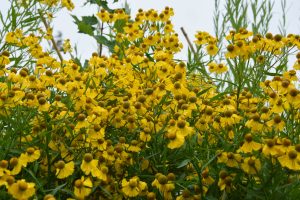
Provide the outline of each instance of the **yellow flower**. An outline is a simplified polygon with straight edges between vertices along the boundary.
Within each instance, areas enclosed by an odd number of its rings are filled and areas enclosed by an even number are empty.
[[[234,58],[238,56],[238,47],[235,46],[231,44],[230,43],[227,47],[227,51],[229,52],[226,52],[225,57],[228,58]]]
[[[26,167],[27,165],[27,160],[24,156],[24,154],[20,154],[22,155],[18,158],[14,157],[10,159],[10,166],[12,167],[11,174],[11,175],[15,175],[19,174],[22,168],[22,167]]]
[[[10,175],[6,174],[5,174],[1,176],[0,177],[0,187],[3,185],[7,188],[11,186],[15,181],[14,177]]]
[[[172,199],[171,192],[171,191],[175,189],[175,186],[171,179],[172,179],[176,178],[172,176],[166,176],[160,173],[158,173],[154,176],[156,177],[154,181],[152,182],[152,186],[158,188],[161,193],[163,193],[164,199]]]
[[[34,147],[29,147],[28,149],[27,147],[26,153],[24,155],[25,158],[28,163],[33,162],[39,159],[40,155],[40,150],[36,149],[32,148]]]
[[[67,8],[69,11],[73,10],[75,7],[72,1],[70,0],[63,0],[61,1],[62,7],[63,7]]]
[[[221,63],[219,64],[218,64],[215,70],[216,75],[217,74],[221,74],[227,71],[228,71],[228,67]]]
[[[243,145],[239,148],[239,150],[245,153],[251,153],[253,151],[259,151],[257,150],[261,149],[262,145],[261,144],[256,142],[251,139],[253,139],[251,134],[249,133],[250,134],[246,134],[244,138],[245,138]]]
[[[15,183],[13,183],[9,188],[8,186],[8,191],[15,199],[22,200],[26,200],[28,199],[35,194],[35,187],[34,189],[35,184],[33,183],[28,183],[23,179],[21,180],[20,180]]]
[[[143,191],[147,189],[147,184],[144,182],[140,181],[138,177],[136,176],[134,177],[133,177],[128,181],[125,179],[122,180],[122,191],[126,196],[131,197],[135,197],[141,194],[142,192]]]
[[[74,195],[79,199],[83,199],[89,195],[91,193],[93,185],[92,180],[91,182],[90,178],[86,178],[86,180],[82,175],[81,179],[77,179],[74,184]]]
[[[69,38],[68,40],[67,38],[65,41],[64,39],[63,48],[64,53],[71,52],[72,52],[72,48],[70,42]]]
[[[277,148],[279,147],[275,145],[275,140],[273,139],[266,139],[265,143],[267,143],[263,146],[262,151],[262,153],[266,156],[270,156],[268,155],[274,156],[279,154],[280,152],[281,151]]]
[[[278,160],[280,164],[284,167],[287,167],[288,169],[295,170],[300,170],[300,158],[297,151],[291,148],[285,155],[279,157]]]
[[[180,148],[184,143],[185,142],[184,135],[178,133],[173,131],[174,132],[170,132],[166,133],[166,136],[169,140],[170,138],[170,141],[167,146],[167,147],[171,149]]]
[[[92,154],[88,153],[87,152],[84,156],[81,166],[81,169],[84,173],[86,175],[92,174],[93,177],[98,177],[100,173],[100,171],[97,167],[98,163],[98,160],[94,159],[93,158]]]
[[[221,191],[226,190],[226,191],[230,191],[233,186],[232,185],[233,180],[234,176],[234,174],[228,174],[228,172],[224,170],[221,170],[219,173],[219,178],[218,185]]]
[[[224,152],[219,156],[218,157],[218,163],[224,163],[229,167],[238,167],[240,162],[241,162],[242,158],[240,154],[235,154],[231,152]]]
[[[281,131],[283,130],[285,126],[285,122],[281,119],[280,115],[275,115],[273,119],[267,122],[267,126],[269,127],[273,127],[272,128],[277,131]]]
[[[241,163],[241,167],[246,173],[250,174],[254,175],[252,174],[257,174],[258,172],[259,170],[260,172],[261,167],[261,163],[259,159],[258,159],[253,156],[251,157],[246,158],[242,164]]]
[[[218,48],[215,44],[211,44],[207,45],[206,49],[208,54],[211,56],[212,56],[216,55],[219,49]]]
[[[73,174],[74,170],[74,162],[72,161],[68,163],[66,163],[62,160],[61,160],[57,162],[55,166],[56,168],[56,175],[58,179],[63,179]]]
[[[1,160],[0,163],[0,177],[1,177],[6,174],[9,175],[10,173],[11,172],[7,169],[8,167],[8,161],[6,160]]]

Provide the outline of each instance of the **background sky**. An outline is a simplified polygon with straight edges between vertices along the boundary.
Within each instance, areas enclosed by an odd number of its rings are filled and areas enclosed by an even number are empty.
[[[212,34],[214,33],[213,22],[214,0],[127,0],[133,16],[140,7],[144,10],[153,8],[162,11],[166,6],[173,7],[175,14],[172,18],[175,30],[179,35],[181,40],[184,45],[184,49],[177,57],[181,59],[186,59],[187,55],[187,44],[179,28],[183,26],[192,41],[194,40],[194,36],[197,31],[206,31]],[[77,44],[78,48],[78,51],[82,58],[89,58],[93,52],[97,50],[97,46],[95,41],[89,37],[82,34],[77,33],[77,28],[70,14],[81,16],[94,14],[98,11],[96,7],[87,6],[83,7],[85,0],[73,0],[75,8],[71,13],[65,9],[56,16],[55,17],[53,26],[54,28],[54,35],[61,31],[64,39],[69,38],[72,42],[72,44]],[[288,10],[287,17],[287,33],[300,34],[300,0],[287,0],[287,6]],[[280,4],[281,0],[275,0],[275,5],[273,11],[273,17],[270,28],[270,32],[275,33],[279,33],[278,28],[282,13]],[[9,4],[9,0],[0,0],[0,11],[3,12],[8,9]],[[121,0],[120,3],[113,4],[112,8],[121,7],[125,4],[125,0]],[[223,10],[225,0],[221,0],[221,10]],[[108,1],[112,3],[112,0]]]

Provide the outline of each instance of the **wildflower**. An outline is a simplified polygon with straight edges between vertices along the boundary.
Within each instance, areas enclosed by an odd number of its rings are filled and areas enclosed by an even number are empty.
[[[184,143],[185,142],[184,135],[182,135],[176,132],[168,132],[166,135],[167,138],[171,140],[170,141],[167,146],[167,147],[171,149],[180,148]]]
[[[238,167],[240,162],[241,162],[242,158],[240,154],[235,154],[231,152],[224,152],[219,156],[218,157],[218,163],[225,163],[227,166],[232,167]]]
[[[27,160],[24,156],[24,154],[20,154],[22,155],[18,158],[14,157],[10,159],[10,166],[12,167],[11,174],[11,175],[15,175],[19,174],[22,168],[22,167],[26,167],[27,165]]]
[[[56,200],[56,199],[52,194],[48,194],[44,196],[43,200]]]
[[[70,0],[62,0],[61,2],[62,6],[66,8],[70,11],[73,10],[75,6],[74,5],[72,1]]]
[[[74,163],[73,161],[66,163],[62,160],[58,161],[55,165],[56,169],[56,175],[58,179],[63,179],[73,174],[74,170]]]
[[[278,155],[280,151],[279,150],[275,143],[275,140],[273,139],[266,139],[265,142],[265,144],[262,149],[262,153],[267,156],[269,155],[273,156]]]
[[[221,74],[227,71],[228,71],[228,67],[221,63],[219,64],[218,64],[215,70],[216,75],[217,74]]]
[[[257,174],[258,172],[259,170],[260,172],[261,167],[261,163],[259,159],[258,159],[253,156],[246,158],[242,164],[241,163],[241,167],[246,173],[250,174],[254,175],[252,174]]]
[[[238,149],[241,151],[245,153],[251,153],[253,151],[259,151],[257,150],[261,149],[261,144],[254,141],[253,142],[253,138],[251,134],[249,133],[245,135],[244,138],[245,139],[243,145]]]
[[[281,118],[280,115],[275,115],[273,119],[267,122],[267,124],[270,128],[271,127],[277,131],[282,131],[284,129],[285,123]]]
[[[81,169],[84,173],[86,175],[92,174],[93,177],[98,177],[100,173],[99,169],[97,168],[98,162],[98,160],[94,159],[93,158],[92,154],[88,153],[87,152],[84,156],[83,160],[80,167]]]
[[[72,48],[70,42],[70,41],[71,40],[68,39],[64,40],[63,47],[63,52],[65,53],[70,52],[71,53],[72,52]]]
[[[0,188],[3,184],[6,188],[10,187],[14,182],[15,184],[15,180],[13,176],[6,174],[2,174],[4,175],[0,176]]]
[[[28,199],[35,194],[35,187],[34,189],[35,184],[33,183],[28,183],[23,179],[21,180],[20,180],[8,187],[8,192],[16,199],[20,200],[24,200]]]
[[[287,167],[288,169],[295,170],[300,170],[300,165],[298,152],[296,150],[292,149],[290,149],[287,153],[283,155],[278,158],[279,163],[284,167]]]
[[[7,168],[8,168],[8,161],[6,160],[1,160],[0,163],[0,177],[1,177],[6,174],[8,174],[9,176],[10,172]]]
[[[234,58],[238,55],[237,50],[238,52],[238,48],[232,44],[229,44],[227,47],[227,51],[225,55],[226,58]]]
[[[206,49],[208,54],[211,56],[212,56],[216,55],[219,49],[218,48],[215,44],[211,44],[207,45]]]
[[[174,189],[175,189],[174,183],[171,180],[169,175],[168,177],[160,173],[158,173],[155,175],[155,179],[152,183],[152,186],[158,188],[161,193],[163,193],[164,197],[170,197],[170,195],[169,193]]]
[[[91,182],[90,178],[86,178],[82,176],[81,179],[77,179],[74,183],[74,194],[77,198],[82,199],[83,199],[89,195],[91,193],[93,185],[92,180]]]
[[[28,163],[33,162],[39,159],[40,155],[40,150],[36,149],[32,147],[28,147],[30,148],[27,148],[26,153],[25,152],[24,157]]]
[[[134,177],[133,177],[128,181],[125,179],[122,180],[122,191],[126,196],[131,197],[135,197],[142,193],[141,192],[147,188],[147,184],[144,182],[140,181],[138,177],[136,176]]]
[[[218,185],[221,191],[226,190],[228,193],[232,188],[233,187],[232,184],[234,176],[233,174],[228,174],[228,172],[224,170],[221,170],[219,173],[219,178]]]

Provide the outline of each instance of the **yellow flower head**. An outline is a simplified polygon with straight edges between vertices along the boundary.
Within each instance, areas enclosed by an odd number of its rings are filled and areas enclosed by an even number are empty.
[[[20,200],[24,200],[28,199],[35,194],[35,187],[34,189],[35,184],[33,183],[28,183],[24,181],[26,180],[20,180],[15,183],[14,183],[9,187],[8,188],[8,192],[16,199]]]

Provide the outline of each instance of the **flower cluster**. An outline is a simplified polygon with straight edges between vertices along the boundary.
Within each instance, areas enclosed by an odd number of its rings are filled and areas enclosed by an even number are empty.
[[[31,56],[32,68],[13,65],[12,53],[9,49],[0,53],[0,121],[1,133],[0,189],[15,199],[41,198],[48,199],[92,199],[96,198],[111,199],[137,198],[144,199],[198,199],[215,196],[234,195],[234,191],[252,190],[264,193],[267,185],[273,183],[278,187],[291,187],[299,183],[300,161],[300,97],[298,76],[300,53],[296,55],[297,60],[291,70],[260,82],[260,89],[254,93],[251,87],[237,87],[228,92],[222,92],[218,87],[218,80],[206,80],[201,73],[188,71],[189,63],[173,59],[174,55],[181,50],[182,46],[170,20],[173,10],[167,6],[160,14],[154,10],[144,11],[140,9],[134,20],[123,10],[108,11],[102,10],[97,15],[101,21],[111,26],[122,21],[123,27],[111,30],[115,39],[114,53],[107,57],[94,52],[84,66],[77,59],[59,60],[49,53],[44,51],[40,44],[41,36],[32,33],[27,34],[18,29],[6,34],[6,43],[11,46],[20,48]],[[214,62],[213,57],[218,53],[217,40],[205,32],[197,33],[195,42],[201,50],[203,47],[211,59],[207,63],[209,72],[218,74],[239,72],[233,68],[241,68],[245,71],[253,65],[258,68],[272,64],[272,58],[277,57],[287,51],[300,48],[300,37],[295,35],[284,36],[268,34],[266,36],[254,35],[249,31],[242,29],[227,36],[226,64]],[[70,9],[73,7],[71,1],[61,1],[62,5]],[[66,40],[63,50],[71,52],[70,42]],[[59,1],[41,1],[48,5],[56,5]],[[247,77],[238,73],[242,83]],[[277,181],[276,176],[282,177]]]

